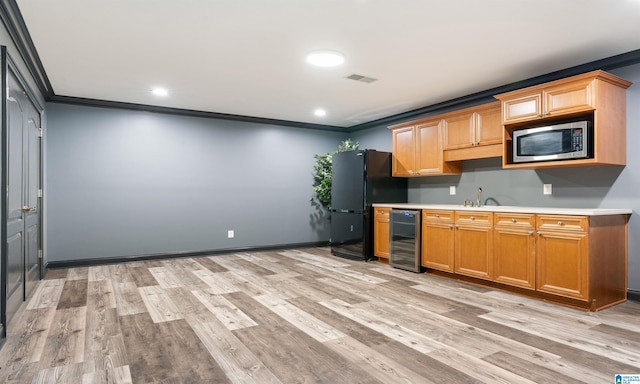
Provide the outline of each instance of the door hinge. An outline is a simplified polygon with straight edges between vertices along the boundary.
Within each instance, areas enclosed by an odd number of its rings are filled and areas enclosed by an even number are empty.
[[[43,137],[44,133],[44,129],[43,128],[39,128],[38,127],[37,132],[38,137]]]
[[[38,189],[37,193],[37,197],[40,198],[44,197],[43,196],[43,191],[42,189]]]
[[[38,259],[41,261],[43,258],[43,253],[42,249],[39,249],[38,252]]]

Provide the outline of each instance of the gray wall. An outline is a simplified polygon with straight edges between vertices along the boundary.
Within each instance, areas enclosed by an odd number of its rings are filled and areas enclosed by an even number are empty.
[[[323,211],[318,211],[311,204],[313,155],[333,151],[347,135],[340,133],[127,110],[48,103],[47,143],[47,253],[49,262],[249,247],[328,241],[328,223]],[[227,239],[228,229],[235,230],[235,238]]]
[[[623,167],[596,167],[546,170],[502,170],[500,159],[491,159],[464,161],[462,175],[412,178],[409,182],[409,202],[422,203],[460,204],[466,199],[475,198],[475,192],[479,186],[483,188],[483,200],[487,197],[493,197],[502,205],[590,208],[625,208],[634,210],[629,222],[629,243],[628,263],[629,289],[640,292],[640,199],[640,151],[637,146],[640,141],[640,64],[615,70],[610,72],[634,83],[627,91],[627,165]],[[357,132],[352,135],[355,140],[370,146],[378,146],[382,149],[391,150],[391,133],[385,126]],[[546,182],[553,185],[553,195],[543,195],[543,186]],[[448,195],[451,184],[457,186],[457,194],[453,196]]]

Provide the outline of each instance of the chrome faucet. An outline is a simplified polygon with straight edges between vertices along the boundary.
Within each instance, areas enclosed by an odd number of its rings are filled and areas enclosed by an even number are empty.
[[[482,188],[480,187],[478,187],[477,193],[477,197],[476,206],[479,207],[481,206],[481,198]]]

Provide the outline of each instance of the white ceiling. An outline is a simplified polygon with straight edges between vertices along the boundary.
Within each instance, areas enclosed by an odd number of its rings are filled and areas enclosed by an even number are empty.
[[[346,127],[352,126],[640,48],[640,0],[55,0],[16,0],[56,95],[123,102]],[[313,68],[304,61],[306,53],[319,49],[337,50],[346,56],[345,64],[337,68]],[[169,88],[170,96],[161,100],[149,93],[154,85]],[[369,84],[346,79],[351,73],[380,79]],[[320,106],[328,111],[324,118],[314,117],[313,110]]]

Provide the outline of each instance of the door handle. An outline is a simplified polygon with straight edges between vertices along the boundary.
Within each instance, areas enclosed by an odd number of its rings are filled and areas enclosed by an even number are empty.
[[[26,213],[33,212],[37,211],[37,207],[33,207],[23,206],[21,209],[21,211]]]

